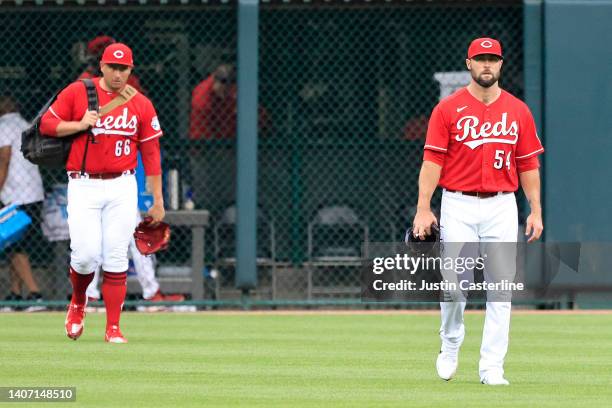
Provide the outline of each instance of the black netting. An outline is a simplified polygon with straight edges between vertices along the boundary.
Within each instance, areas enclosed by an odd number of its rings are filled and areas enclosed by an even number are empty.
[[[401,240],[416,205],[417,181],[428,116],[441,95],[465,83],[465,53],[471,39],[485,35],[502,39],[505,58],[502,86],[519,97],[523,96],[523,21],[521,3],[401,2],[370,3],[361,1],[340,3],[262,3],[260,7],[259,44],[258,270],[259,286],[255,293],[263,298],[296,299],[358,295],[359,277],[356,271],[362,242]],[[191,295],[195,280],[189,268],[203,263],[204,297],[219,299],[234,298],[235,248],[236,147],[235,128],[236,93],[237,7],[234,3],[169,2],[100,6],[84,4],[0,7],[0,33],[5,40],[0,51],[0,108],[7,114],[13,100],[23,118],[30,121],[49,97],[96,63],[95,39],[104,34],[133,47],[139,85],[155,105],[165,134],[162,139],[166,206],[181,212],[182,226],[175,227],[171,248],[157,257],[157,277],[163,290]],[[64,299],[70,289],[66,277],[68,242],[59,229],[44,234],[37,222],[27,248],[35,281],[46,299]],[[34,207],[34,221],[59,222],[65,215],[65,172],[40,169],[48,203],[42,213]],[[199,234],[184,216],[193,207],[211,213],[205,236],[206,254],[196,263],[192,238]],[[1,256],[0,295],[19,289],[25,297],[34,288],[27,280],[10,279],[12,252],[5,249]],[[21,189],[34,191],[34,178],[22,176]],[[135,294],[141,291],[134,275],[129,290]]]
[[[260,138],[259,175],[259,199],[277,223],[278,260],[295,265],[306,265],[306,270],[316,269],[311,286],[323,285],[322,293],[339,294],[352,287],[354,296],[359,293],[358,274],[350,272],[349,265],[354,264],[356,248],[364,241],[400,241],[415,212],[418,173],[429,114],[441,95],[466,84],[465,57],[471,39],[486,35],[502,39],[506,59],[502,86],[519,97],[522,93],[522,6],[449,5],[442,3],[369,5],[359,2],[354,4],[285,7],[269,5],[262,8],[260,27],[260,93],[262,104],[270,109],[275,124],[272,135]],[[302,277],[295,275],[296,286]],[[434,208],[440,198],[434,197]]]

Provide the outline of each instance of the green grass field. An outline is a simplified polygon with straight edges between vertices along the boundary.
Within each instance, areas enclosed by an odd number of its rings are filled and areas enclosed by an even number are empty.
[[[88,314],[84,335],[76,342],[66,338],[63,332],[64,314],[0,314],[0,386],[77,386],[77,403],[51,404],[51,406],[148,407],[393,407],[612,407],[612,315],[557,315],[513,314],[510,349],[506,362],[506,375],[513,385],[509,387],[488,387],[478,383],[477,363],[483,320],[483,314],[466,314],[466,340],[461,352],[457,378],[447,383],[437,378],[434,365],[439,346],[437,334],[439,317],[432,314],[341,315],[329,314],[278,315],[272,314],[123,314],[122,329],[130,342],[127,346],[103,343],[104,314]],[[0,405],[25,407],[24,403]]]

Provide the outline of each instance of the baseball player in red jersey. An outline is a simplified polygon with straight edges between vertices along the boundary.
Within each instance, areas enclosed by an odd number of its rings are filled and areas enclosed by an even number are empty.
[[[173,295],[162,293],[160,289],[160,285],[155,276],[155,271],[154,256],[146,256],[140,253],[137,248],[132,237],[129,247],[129,253],[133,261],[136,274],[143,291],[143,298],[148,301],[158,302],[167,301],[177,302],[186,300],[183,295]],[[104,35],[100,35],[89,41],[86,48],[88,64],[86,68],[77,79],[95,78],[101,75],[100,66],[99,62],[106,47],[117,42],[114,38]],[[100,272],[100,268],[96,269],[94,277],[86,292],[89,301],[98,301],[100,297],[100,293],[98,289],[98,283]],[[138,77],[132,72],[128,78],[127,83],[141,93],[146,95],[146,92],[142,86]],[[141,222],[142,218],[138,209],[135,210],[136,224]]]
[[[540,183],[538,155],[544,151],[537,134],[534,120],[526,104],[500,88],[498,82],[503,62],[502,49],[499,41],[489,38],[478,38],[469,45],[466,63],[472,77],[470,84],[444,99],[434,108],[430,118],[424,150],[424,159],[419,178],[419,193],[417,209],[413,224],[413,233],[416,237],[429,235],[431,226],[438,222],[430,208],[430,201],[436,186],[443,188],[440,222],[441,238],[444,242],[516,242],[518,235],[517,207],[514,194],[520,183],[530,204],[531,212],[526,221],[526,233],[529,242],[539,238],[543,229],[540,200]],[[480,355],[479,372],[481,382],[490,385],[509,385],[504,376],[503,365],[508,346],[511,305],[509,301],[487,301],[485,321]],[[443,380],[449,380],[456,374],[459,350],[464,338],[463,314],[466,301],[441,302],[441,322],[440,335],[442,343],[436,366],[438,374]]]
[[[69,179],[68,188],[68,220],[71,242],[70,278],[73,292],[65,323],[67,336],[75,340],[83,333],[87,289],[97,267],[101,265],[103,272],[102,290],[107,318],[105,341],[115,343],[127,343],[119,328],[120,315],[126,292],[126,280],[128,265],[128,246],[136,225],[134,214],[137,203],[137,189],[134,173],[137,163],[137,149],[140,151],[148,181],[153,189],[154,203],[148,213],[157,223],[165,217],[162,192],[159,138],[162,133],[155,109],[149,99],[138,93],[126,103],[101,116],[95,111],[89,111],[85,85],[78,80],[63,90],[41,120],[41,133],[62,137],[76,134],[66,166]],[[100,62],[102,77],[94,78],[100,106],[104,106],[120,94],[126,85],[134,65],[131,48],[121,43],[115,43],[105,49]]]

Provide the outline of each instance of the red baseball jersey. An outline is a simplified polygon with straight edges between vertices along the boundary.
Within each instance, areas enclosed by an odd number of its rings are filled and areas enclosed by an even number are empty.
[[[163,134],[154,108],[150,100],[139,92],[131,100],[99,118],[95,125],[91,130],[94,136],[95,143],[90,142],[88,147],[85,172],[92,173],[120,172],[137,168],[137,149],[141,149],[146,175],[157,175],[161,173],[161,166],[159,156],[159,138]],[[41,120],[41,133],[56,136],[56,128],[60,121],[80,121],[88,107],[86,89],[81,80],[73,83],[63,90]],[[67,171],[80,171],[87,139],[87,133],[83,132],[74,139],[66,167]],[[100,78],[93,79],[97,89],[99,106],[104,106],[118,95],[100,88]]]
[[[519,182],[517,173],[539,167],[537,155],[541,154],[544,150],[538,137],[533,117],[526,104],[506,91],[502,90],[500,97],[490,105],[486,105],[470,94],[467,88],[462,88],[440,102],[433,110],[429,122],[426,139],[424,159],[441,164],[442,170],[439,185],[449,190],[486,192],[517,191]]]

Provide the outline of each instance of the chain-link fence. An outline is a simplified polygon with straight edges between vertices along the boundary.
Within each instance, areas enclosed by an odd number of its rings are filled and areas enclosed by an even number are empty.
[[[260,5],[259,46],[258,287],[253,294],[260,299],[295,300],[360,296],[358,264],[362,242],[401,240],[415,209],[418,173],[428,116],[440,97],[467,82],[464,64],[467,45],[475,37],[486,35],[502,39],[505,57],[502,86],[521,98],[523,91],[522,5],[518,2],[379,2],[356,1],[352,2],[265,2]],[[170,2],[104,5],[75,4],[26,6],[17,4],[0,8],[0,31],[5,40],[0,55],[2,169],[6,178],[1,198],[4,204],[34,202],[32,235],[24,238],[27,248],[10,247],[2,253],[0,288],[1,294],[41,292],[46,299],[65,299],[70,290],[67,279],[68,247],[65,225],[65,172],[40,169],[42,183],[34,175],[38,171],[19,158],[19,132],[52,94],[86,72],[96,76],[97,62],[107,36],[130,45],[134,51],[136,84],[155,104],[164,133],[162,140],[166,207],[175,212],[172,246],[156,258],[155,274],[162,291],[220,300],[236,298],[235,282],[236,96],[237,5],[233,3]],[[151,298],[151,285],[139,275],[137,260],[129,292]],[[24,196],[20,199],[4,196],[12,182]],[[27,257],[34,277],[28,277]]]

